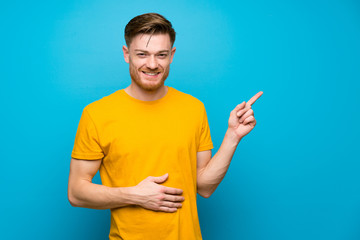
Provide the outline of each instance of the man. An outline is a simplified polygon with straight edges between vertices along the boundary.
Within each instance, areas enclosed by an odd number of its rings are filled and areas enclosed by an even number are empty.
[[[127,46],[123,46],[124,59],[129,65],[131,83],[127,88],[120,90],[85,107],[79,125],[75,140],[70,169],[68,193],[69,201],[73,206],[100,209],[111,209],[111,220],[110,239],[186,239],[202,239],[198,218],[196,202],[196,193],[207,198],[212,194],[225,175],[237,146],[241,139],[253,129],[256,123],[251,106],[261,95],[261,91],[247,102],[240,103],[230,114],[229,127],[219,151],[212,158],[211,149],[213,148],[205,109],[202,103],[195,98],[164,85],[176,50],[173,46],[175,39],[175,32],[170,22],[159,14],[151,13],[135,17],[125,27],[125,38]],[[99,169],[103,185],[92,184],[92,177]]]

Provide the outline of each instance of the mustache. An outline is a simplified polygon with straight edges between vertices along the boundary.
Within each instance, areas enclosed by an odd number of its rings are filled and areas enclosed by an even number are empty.
[[[158,68],[154,69],[142,68],[139,70],[144,72],[151,73],[159,73],[160,72],[161,73],[165,70]]]

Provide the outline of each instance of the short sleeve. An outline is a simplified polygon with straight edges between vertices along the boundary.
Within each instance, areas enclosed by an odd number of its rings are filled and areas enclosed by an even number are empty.
[[[203,108],[202,121],[201,125],[200,142],[198,150],[197,150],[198,152],[212,149],[213,148],[213,144],[211,138],[210,130],[209,126],[206,111],[204,106]]]
[[[104,156],[99,140],[99,138],[96,127],[88,112],[85,108],[82,114],[77,131],[74,145],[72,153],[72,158],[89,160],[93,160],[102,159]]]

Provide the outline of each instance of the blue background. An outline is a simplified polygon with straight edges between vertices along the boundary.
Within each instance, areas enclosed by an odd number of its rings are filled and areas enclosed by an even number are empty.
[[[297,239],[360,239],[360,167],[359,158],[360,22],[360,2],[355,0],[253,1],[104,1],[97,0],[70,1],[14,1],[3,3],[0,11],[1,39],[0,71],[1,123],[1,212],[0,239],[107,239],[110,223],[110,210],[96,210],[71,207],[67,199],[67,184],[71,151],[81,111],[87,104],[126,86],[130,83],[127,64],[123,60],[121,48],[124,44],[123,29],[131,17],[148,12],[159,12],[172,21],[177,34],[175,45],[177,49],[167,84],[200,99],[206,105],[215,151],[219,148],[227,126],[228,114],[238,104],[261,90],[264,94],[253,107],[258,125],[240,144],[225,179],[210,199],[198,198],[200,222],[204,239],[282,240]],[[95,176],[95,182],[99,182],[99,176]]]

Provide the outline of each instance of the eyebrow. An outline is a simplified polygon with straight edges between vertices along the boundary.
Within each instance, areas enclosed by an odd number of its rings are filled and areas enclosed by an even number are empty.
[[[163,52],[168,53],[171,51],[169,50],[161,50],[156,53],[165,53]],[[136,49],[133,51],[138,51],[142,52],[149,53],[148,51],[140,49]]]

